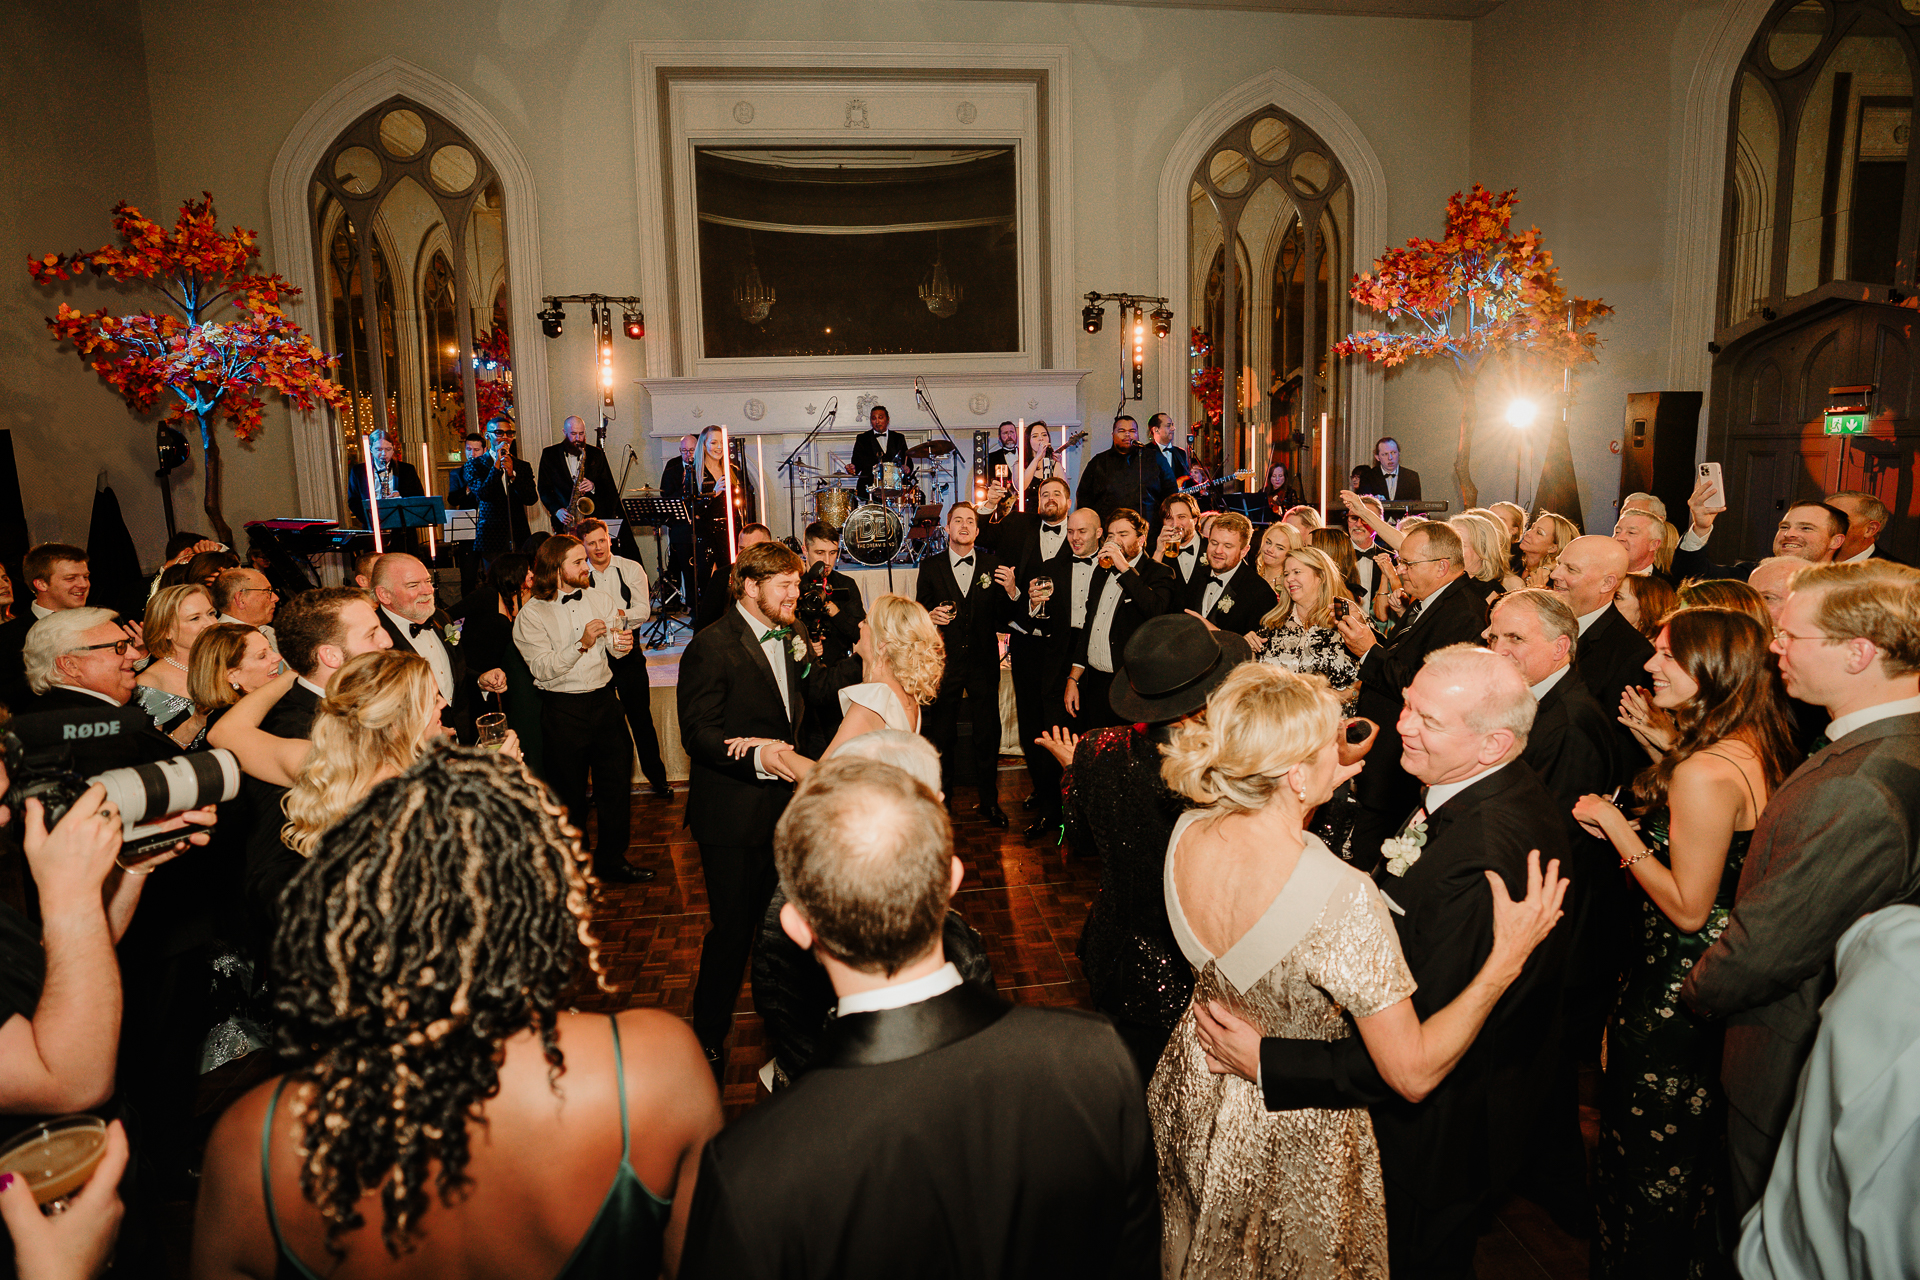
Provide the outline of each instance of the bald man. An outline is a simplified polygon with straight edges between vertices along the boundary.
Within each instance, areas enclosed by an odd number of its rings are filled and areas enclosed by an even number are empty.
[[[620,519],[617,488],[603,450],[586,442],[588,427],[580,416],[568,416],[564,422],[565,440],[543,450],[538,464],[537,483],[540,502],[547,508],[557,531],[566,531],[570,518],[568,510],[577,481],[584,471],[586,477],[580,492],[594,502],[594,517]]]
[[[1652,657],[1653,647],[1614,606],[1613,599],[1630,566],[1627,549],[1611,538],[1588,534],[1570,541],[1551,573],[1551,589],[1565,601],[1578,620],[1579,635],[1575,668],[1605,714],[1617,720],[1625,688],[1647,685],[1645,663]],[[1645,754],[1631,739],[1625,727],[1620,725],[1622,774],[1616,781],[1626,782]]]

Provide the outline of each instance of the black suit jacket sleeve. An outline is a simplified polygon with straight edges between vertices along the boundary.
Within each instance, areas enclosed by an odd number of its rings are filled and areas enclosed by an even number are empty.
[[[1178,573],[1154,561],[1143,551],[1133,567],[1120,573],[1121,595],[1119,607],[1124,608],[1130,603],[1139,610],[1143,618],[1155,617],[1168,612],[1174,604]],[[1088,645],[1094,617],[1099,607],[1107,578],[1096,569],[1095,579],[1089,589],[1086,624],[1075,633],[1070,661],[1072,665],[1085,666],[1088,660]],[[1113,643],[1114,657],[1118,661],[1120,644]]]
[[[1466,599],[1481,589],[1480,584],[1462,576],[1443,589],[1445,598],[1434,601],[1435,613],[1427,630],[1419,635],[1417,645],[1374,645],[1360,662],[1360,678],[1382,689],[1390,688],[1396,697],[1409,685],[1430,653],[1454,643],[1482,644],[1485,625],[1485,607],[1476,611]]]
[[[748,659],[742,643],[722,647],[718,645],[698,646],[689,645],[682,658],[678,705],[683,745],[689,757],[704,766],[739,782],[757,782],[752,753],[739,759],[730,759],[726,745],[726,710],[729,698],[735,693],[729,671],[746,667]],[[713,625],[720,626],[729,622],[725,614]],[[737,655],[726,651],[735,648],[741,649]]]

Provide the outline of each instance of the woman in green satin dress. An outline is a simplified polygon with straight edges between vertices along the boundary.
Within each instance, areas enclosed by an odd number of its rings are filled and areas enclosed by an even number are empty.
[[[1685,975],[1724,929],[1751,834],[1769,794],[1792,768],[1791,722],[1763,626],[1745,613],[1715,608],[1685,608],[1667,616],[1646,669],[1652,676],[1653,704],[1673,717],[1673,744],[1634,784],[1638,824],[1601,796],[1583,796],[1573,814],[1589,831],[1611,842],[1640,889],[1627,974],[1608,1024],[1596,1170],[1598,1232],[1593,1245],[1592,1276],[1648,1278],[1712,1274],[1717,1257],[1711,1210],[1721,1150],[1720,1030],[1694,1015],[1678,998]]]

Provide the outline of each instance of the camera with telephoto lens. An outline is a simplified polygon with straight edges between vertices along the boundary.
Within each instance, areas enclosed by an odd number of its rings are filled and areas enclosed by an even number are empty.
[[[86,745],[136,730],[146,716],[138,707],[113,711],[103,704],[99,712],[68,711],[33,713],[12,718],[0,732],[0,740],[10,784],[4,802],[18,821],[28,797],[41,800],[46,828],[51,831],[91,784],[105,787],[105,803],[117,805],[124,828],[120,864],[129,865],[169,849],[190,834],[186,831],[159,829],[178,814],[233,799],[239,791],[240,771],[236,756],[223,748],[189,753],[158,761],[109,769],[87,776],[76,769],[76,762],[85,759]]]
[[[820,637],[825,635],[829,616],[827,607],[830,591],[828,583],[831,567],[824,559],[808,567],[801,577],[799,599],[795,607],[796,616],[805,624],[810,635]]]

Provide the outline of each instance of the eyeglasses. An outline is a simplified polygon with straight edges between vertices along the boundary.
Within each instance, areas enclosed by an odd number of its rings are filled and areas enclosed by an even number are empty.
[[[1776,628],[1772,633],[1774,641],[1784,646],[1789,645],[1795,640],[1806,641],[1817,640],[1827,644],[1836,643],[1836,638],[1820,633],[1809,635],[1798,635],[1789,632],[1782,628]]]
[[[124,656],[128,650],[135,642],[130,639],[122,639],[117,641],[76,647],[65,652],[70,654],[112,649],[117,656]]]
[[[270,587],[268,588],[241,588],[237,590],[235,594],[264,593],[277,596],[279,593],[274,589]]]
[[[1440,563],[1445,561],[1449,558],[1442,557],[1412,560],[1406,560],[1396,555],[1393,559],[1395,564],[1403,568],[1429,563]]]

